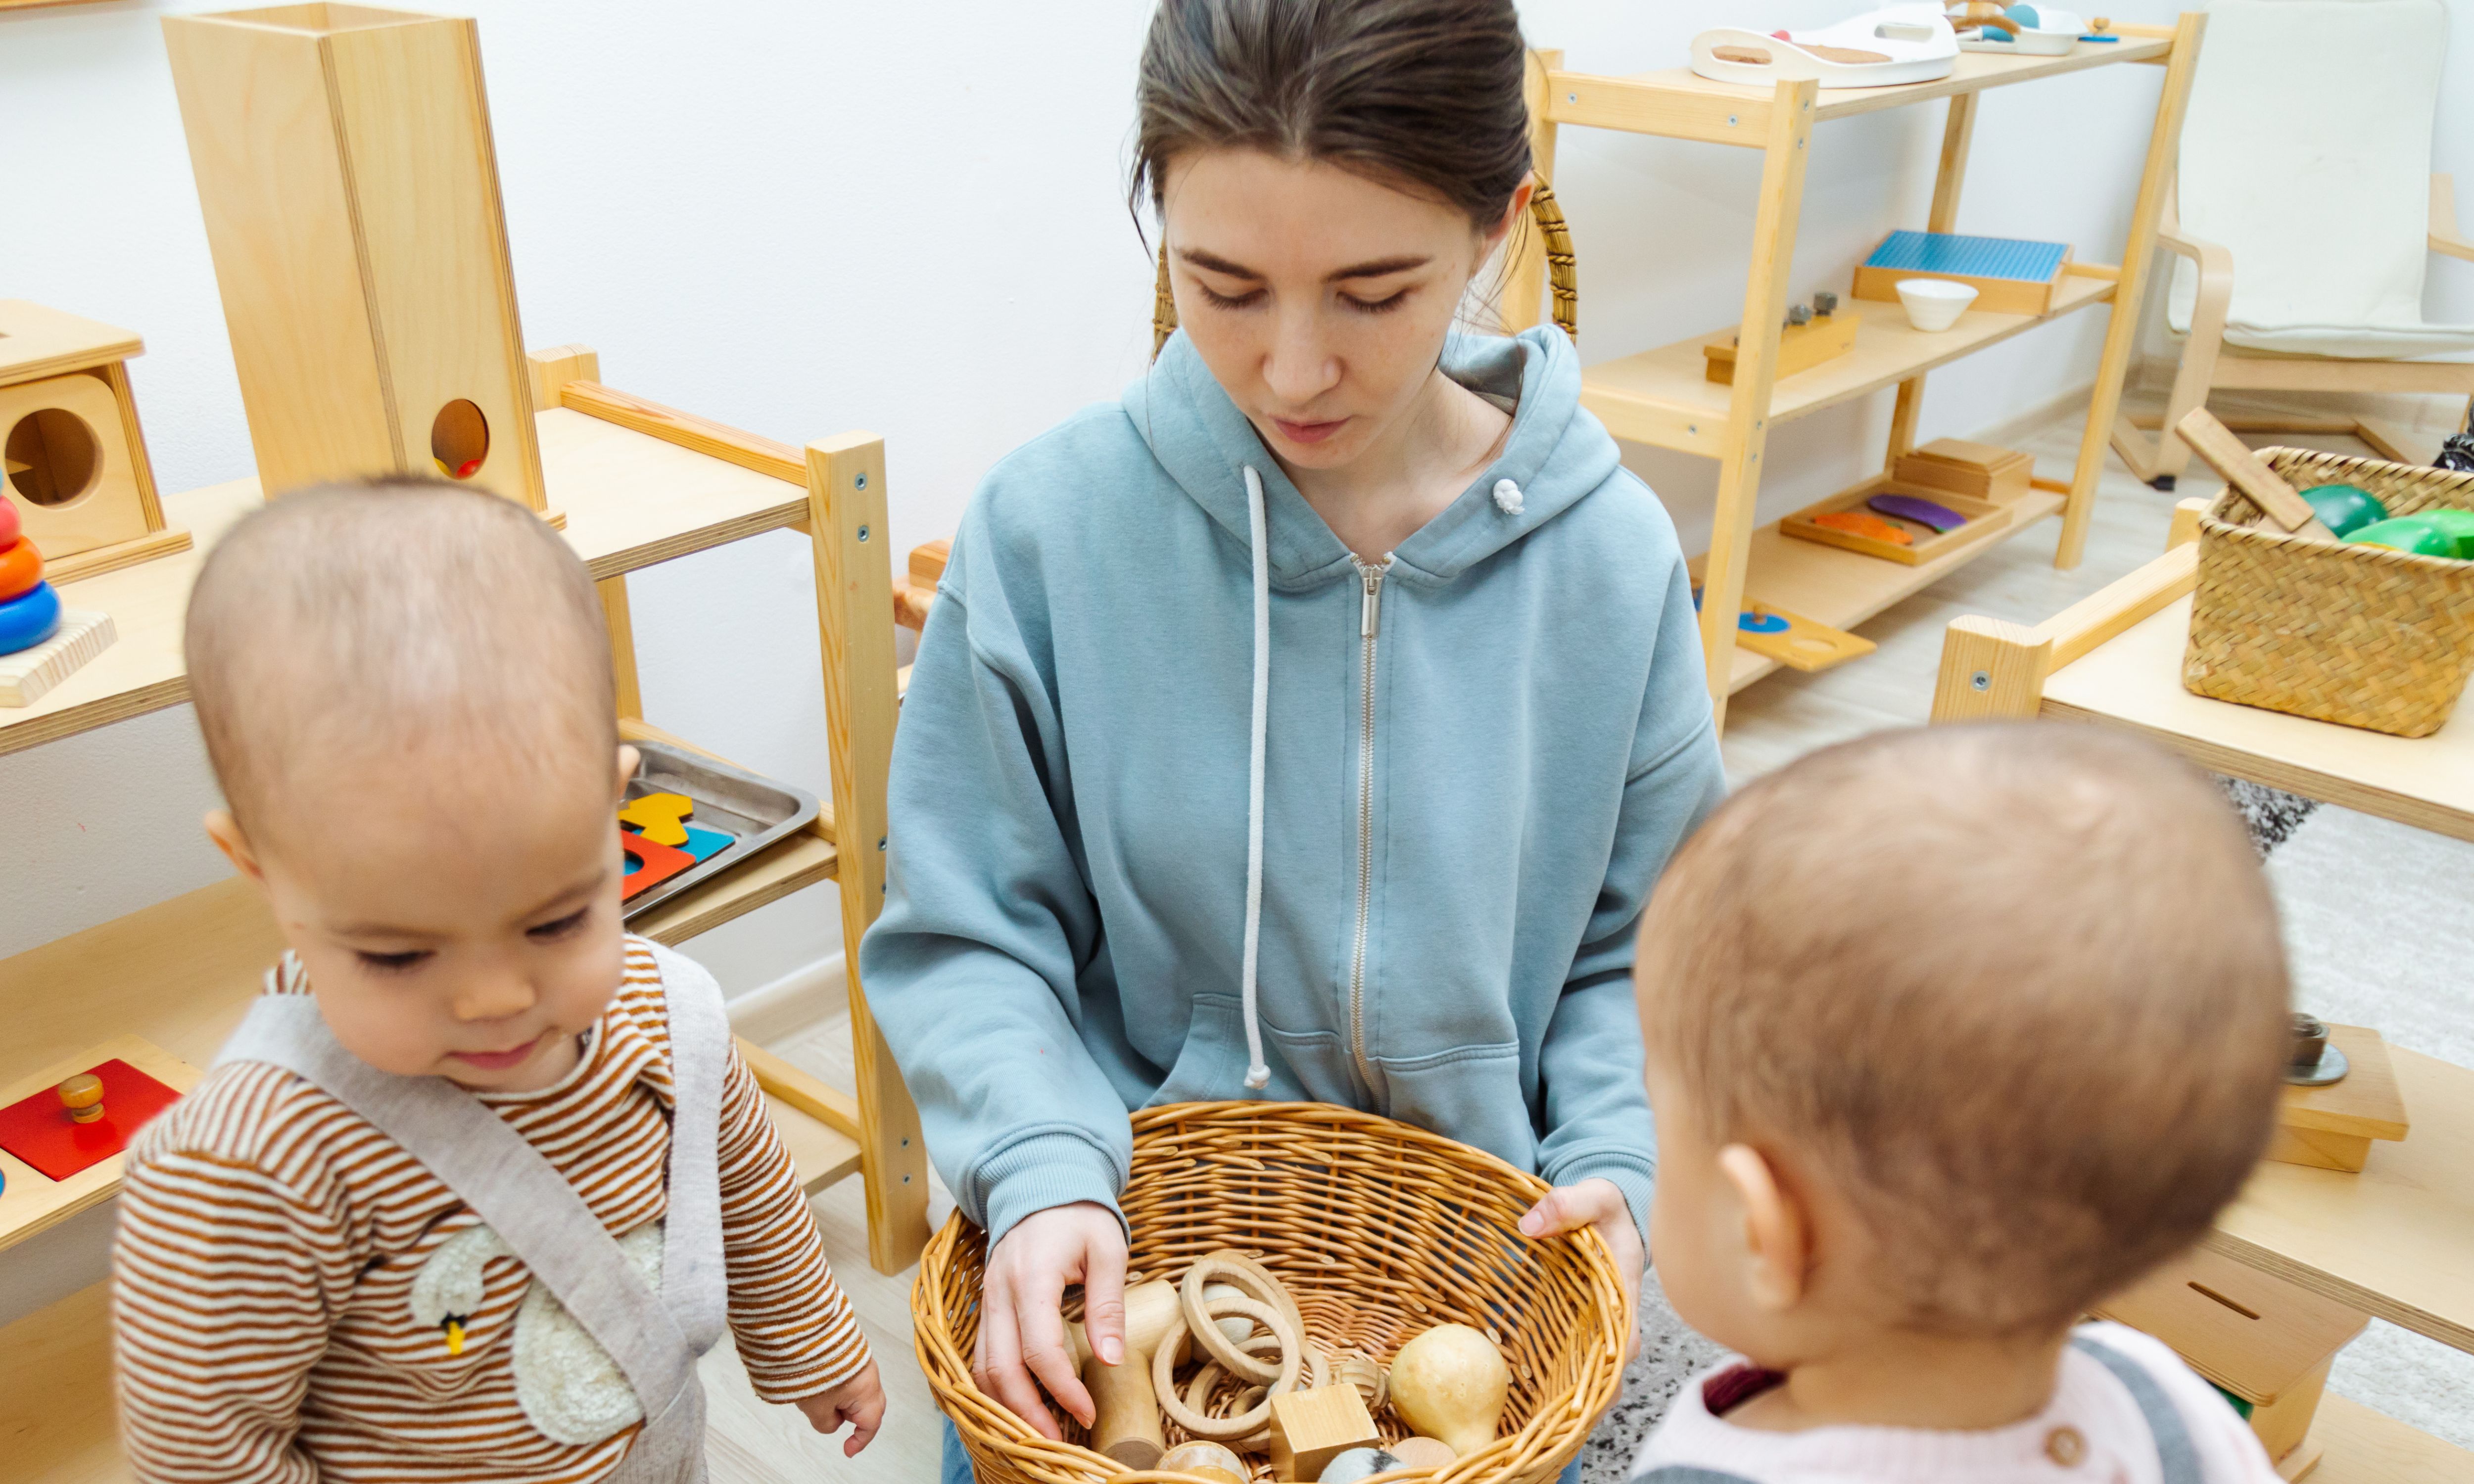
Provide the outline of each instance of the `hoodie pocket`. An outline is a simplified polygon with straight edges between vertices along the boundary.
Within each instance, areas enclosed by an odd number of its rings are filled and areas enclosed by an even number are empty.
[[[1536,1171],[1538,1139],[1521,1084],[1519,1046],[1516,1041],[1467,1046],[1416,1058],[1377,1059],[1389,1091],[1390,1116],[1490,1152],[1522,1171]]]
[[[1241,999],[1234,995],[1200,994],[1194,996],[1186,1037],[1165,1079],[1147,1100],[1146,1108],[1182,1102],[1225,1100],[1249,1096],[1244,1086],[1247,1065]]]

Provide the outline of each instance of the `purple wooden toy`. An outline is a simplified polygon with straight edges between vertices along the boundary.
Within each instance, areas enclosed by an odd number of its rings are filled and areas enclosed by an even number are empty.
[[[1876,512],[1928,526],[1937,533],[1946,533],[1965,524],[1968,518],[1936,502],[1913,496],[1898,494],[1881,494],[1871,497],[1866,504]]]

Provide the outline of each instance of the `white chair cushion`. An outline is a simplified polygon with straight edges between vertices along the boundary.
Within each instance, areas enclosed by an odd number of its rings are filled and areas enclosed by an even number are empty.
[[[2239,346],[2356,358],[2409,358],[2474,347],[2474,326],[2433,326],[2423,320],[2433,130],[2447,27],[2443,0],[2213,0],[2180,148],[2177,205],[2186,233],[2228,248],[2235,275],[2227,340]],[[2195,298],[2195,269],[2178,257],[2167,312],[2173,330],[2187,333]]]

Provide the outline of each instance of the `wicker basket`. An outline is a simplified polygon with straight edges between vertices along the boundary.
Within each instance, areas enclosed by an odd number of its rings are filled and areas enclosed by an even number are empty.
[[[1252,1251],[1294,1293],[1312,1338],[1330,1350],[1360,1348],[1385,1360],[1427,1326],[1459,1321],[1490,1333],[1501,1345],[1513,1374],[1502,1431],[1494,1443],[1439,1471],[1410,1471],[1382,1477],[1548,1484],[1577,1452],[1618,1388],[1632,1317],[1605,1245],[1592,1232],[1542,1243],[1519,1236],[1515,1223],[1548,1186],[1488,1154],[1392,1120],[1319,1103],[1217,1102],[1165,1106],[1134,1114],[1132,1174],[1122,1204],[1132,1232],[1131,1267],[1146,1276],[1176,1279],[1194,1259],[1222,1247]],[[1081,1430],[1060,1416],[1068,1442],[1053,1443],[977,1388],[970,1374],[985,1250],[984,1233],[956,1215],[929,1244],[911,1298],[916,1352],[941,1408],[955,1421],[982,1484],[1079,1484],[1194,1479],[1189,1475],[1131,1470],[1080,1445]],[[1170,1422],[1171,1446],[1187,1436]],[[1400,1434],[1387,1415],[1386,1440]]]
[[[2248,497],[2229,488],[2202,515],[2197,583],[2184,670],[2185,687],[2203,696],[2411,737],[2426,736],[2443,725],[2474,665],[2474,563],[2282,533]],[[2339,482],[2364,488],[2397,516],[2431,508],[2474,509],[2474,475],[2283,446],[2261,450],[2262,459],[2297,489]]]

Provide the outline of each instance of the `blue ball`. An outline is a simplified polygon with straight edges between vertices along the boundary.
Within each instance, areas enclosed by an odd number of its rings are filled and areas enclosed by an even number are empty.
[[[2004,13],[2006,17],[2025,29],[2033,30],[2041,29],[2038,12],[2032,5],[2016,5],[2007,9]]]
[[[0,602],[0,655],[15,653],[34,646],[52,636],[60,625],[61,607],[58,594],[48,582],[38,582],[34,587],[14,598]]]

